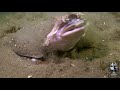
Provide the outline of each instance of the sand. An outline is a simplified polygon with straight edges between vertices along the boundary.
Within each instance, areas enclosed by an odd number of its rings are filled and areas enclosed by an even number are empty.
[[[35,25],[38,23],[43,23],[39,21],[42,19],[47,19],[43,17],[51,18],[49,17],[64,15],[68,12],[43,12],[45,13],[37,12],[19,12],[9,13],[5,12],[7,13],[0,13],[0,42],[0,78],[108,78],[109,70],[109,64],[112,62],[119,62],[120,60],[120,13],[118,12],[114,13],[106,12],[83,12],[84,16],[83,17],[87,19],[90,24],[87,29],[87,31],[85,37],[81,39],[81,40],[76,46],[76,48],[69,52],[67,52],[63,55],[47,57],[49,58],[45,61],[40,61],[36,62],[32,61],[29,59],[21,57],[17,55],[9,48],[3,45],[3,39],[11,34],[14,34],[19,27],[23,27],[27,26],[27,24]],[[12,27],[12,32],[11,30]]]

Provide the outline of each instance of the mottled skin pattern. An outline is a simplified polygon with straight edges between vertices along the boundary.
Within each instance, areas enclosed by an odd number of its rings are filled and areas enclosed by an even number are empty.
[[[80,15],[75,14],[72,14],[64,16],[58,18],[54,20],[52,19],[48,20],[42,24],[35,26],[32,27],[30,26],[25,27],[20,30],[13,35],[12,36],[8,44],[15,53],[21,56],[23,56],[35,58],[40,58],[45,56],[47,52],[55,50],[66,51],[74,47],[75,45],[80,39],[84,34],[85,32],[86,23],[84,19],[80,17]]]
[[[43,24],[38,24],[37,26],[33,26],[29,25],[25,27],[13,34],[8,37],[7,40],[6,46],[8,46],[18,55],[28,57],[40,58],[44,56],[45,53],[46,55],[45,47],[43,45],[44,42],[48,33],[50,32],[54,25],[54,24],[50,22],[54,22],[54,19],[50,19],[47,21],[43,22]]]

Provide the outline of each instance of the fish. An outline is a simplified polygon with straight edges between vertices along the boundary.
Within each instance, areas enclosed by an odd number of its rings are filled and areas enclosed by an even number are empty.
[[[34,26],[28,25],[15,33],[10,36],[12,37],[9,37],[8,43],[7,41],[7,46],[8,46],[18,55],[22,57],[37,58],[39,58],[47,56],[48,53],[52,51],[67,51],[73,48],[75,48],[74,47],[80,39],[81,37],[85,36],[86,28],[88,25],[87,20],[86,20],[79,14],[73,13],[71,13],[63,16],[59,16],[54,18],[50,18],[46,21],[41,24]]]

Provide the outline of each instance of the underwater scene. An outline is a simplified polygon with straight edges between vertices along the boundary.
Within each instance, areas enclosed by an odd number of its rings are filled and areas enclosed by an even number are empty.
[[[120,78],[120,69],[119,71],[120,63],[120,12],[0,12],[0,78]]]

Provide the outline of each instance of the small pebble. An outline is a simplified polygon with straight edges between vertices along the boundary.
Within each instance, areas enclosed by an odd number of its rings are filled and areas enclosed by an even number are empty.
[[[112,55],[111,53],[110,55]]]
[[[30,59],[34,62],[37,61],[35,58]]]
[[[28,78],[32,78],[32,75],[29,75]]]
[[[106,78],[106,76],[103,77]]]
[[[104,26],[106,24],[104,21]]]
[[[73,65],[72,63],[71,66],[75,67],[74,63]]]
[[[8,42],[11,43],[11,41]]]
[[[88,60],[88,57],[86,57],[84,58]]]
[[[104,42],[106,40],[101,40]]]

